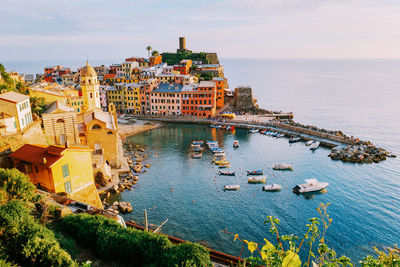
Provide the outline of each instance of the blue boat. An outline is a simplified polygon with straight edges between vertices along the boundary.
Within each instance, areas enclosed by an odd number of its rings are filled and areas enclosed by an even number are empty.
[[[247,171],[247,174],[250,175],[263,175],[263,170],[257,170],[253,171]]]

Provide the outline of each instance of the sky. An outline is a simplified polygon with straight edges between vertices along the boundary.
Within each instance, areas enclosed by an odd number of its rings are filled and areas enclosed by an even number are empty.
[[[147,56],[145,47],[149,45],[160,52],[175,51],[178,45],[178,36],[185,36],[188,49],[195,51],[217,52],[221,58],[400,58],[400,0],[205,0],[159,0],[106,0],[0,0],[0,61],[48,60],[61,59],[92,59],[123,58],[131,56]]]

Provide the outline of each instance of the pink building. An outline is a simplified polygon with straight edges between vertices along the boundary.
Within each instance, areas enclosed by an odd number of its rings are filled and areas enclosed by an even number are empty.
[[[153,78],[143,82],[140,88],[140,95],[141,109],[141,113],[143,114],[147,114],[147,115],[151,114],[151,93],[159,84],[160,83],[158,79]]]
[[[168,84],[162,83],[156,88],[151,92],[151,115],[161,115],[165,116],[170,115],[182,115],[181,98],[181,91],[183,86],[180,84]]]

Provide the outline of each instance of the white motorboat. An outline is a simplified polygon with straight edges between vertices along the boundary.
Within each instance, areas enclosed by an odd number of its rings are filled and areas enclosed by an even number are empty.
[[[238,140],[234,140],[233,146],[234,148],[238,148],[239,146],[239,141]]]
[[[319,191],[326,188],[329,184],[329,183],[324,182],[320,182],[316,179],[307,179],[305,184],[301,184],[297,185],[293,188],[293,192],[296,193],[303,193]]]
[[[225,152],[221,151],[223,152],[220,152],[214,153],[214,156],[219,157],[224,157],[225,156]]]
[[[272,166],[273,170],[293,170],[293,165],[289,164],[281,163],[283,164],[276,164]]]
[[[240,187],[240,185],[236,184],[232,185],[225,185],[223,188],[223,190],[238,190]]]
[[[289,143],[293,143],[300,142],[301,141],[301,137],[293,137],[289,139]]]
[[[305,145],[308,146],[309,146],[314,143],[314,140],[310,140],[308,141],[307,141]]]
[[[279,191],[282,187],[283,186],[273,183],[275,184],[269,185],[267,185],[263,186],[263,191]]]
[[[249,177],[248,179],[248,183],[265,183],[266,181],[267,176],[252,176],[254,177]]]
[[[310,150],[314,150],[318,149],[318,148],[320,144],[320,142],[318,141],[313,142],[310,146]]]
[[[285,136],[285,134],[279,133],[281,134],[277,134],[276,137],[277,138],[281,138]]]
[[[249,133],[255,133],[259,132],[259,129],[251,129],[250,128]]]

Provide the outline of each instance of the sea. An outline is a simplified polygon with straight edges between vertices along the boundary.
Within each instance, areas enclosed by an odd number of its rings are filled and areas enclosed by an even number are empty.
[[[332,222],[325,235],[326,243],[337,251],[338,256],[346,255],[356,263],[368,254],[374,254],[373,246],[381,249],[400,243],[400,157],[388,159],[377,164],[354,164],[331,160],[328,156],[330,150],[321,147],[313,153],[303,143],[289,144],[286,138],[278,139],[237,129],[233,132],[196,125],[170,124],[164,127],[127,138],[128,143],[146,145],[148,157],[145,161],[153,166],[140,176],[134,190],[124,192],[115,199],[132,202],[133,212],[124,217],[144,224],[144,210],[147,210],[149,222],[154,226],[168,219],[161,231],[189,241],[198,242],[220,251],[243,257],[251,255],[240,241],[234,241],[234,234],[238,234],[242,239],[263,243],[265,238],[276,244],[276,239],[269,231],[269,225],[264,223],[268,215],[280,219],[278,230],[281,235],[293,234],[302,237],[307,229],[308,218],[318,217],[317,207],[321,203],[330,203],[328,210]],[[328,129],[341,130],[345,133],[373,143],[400,156],[400,60],[360,59],[244,59],[222,58],[222,63],[231,89],[240,86],[250,86],[259,106],[271,110],[293,112],[295,121]],[[219,169],[211,163],[212,155],[206,150],[202,159],[191,159],[191,140],[217,140],[225,150],[236,176],[230,177],[216,175]],[[55,61],[45,62],[3,62],[7,69],[28,73],[41,73],[45,65],[61,64],[75,68],[84,65],[85,61]],[[281,192],[262,192],[262,185],[247,184],[246,170],[264,169],[267,176],[267,183],[277,183],[283,186]],[[293,194],[291,188],[311,177],[330,184],[326,192],[304,195]],[[294,171],[274,172],[270,166],[278,163],[294,163]],[[242,187],[237,191],[222,191],[223,185],[238,184]],[[118,63],[122,60],[92,60],[92,65]],[[232,149],[233,140],[240,140],[240,149]],[[308,248],[306,244],[299,253],[304,258]]]

